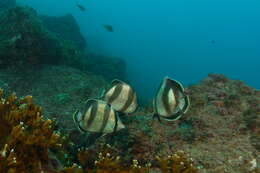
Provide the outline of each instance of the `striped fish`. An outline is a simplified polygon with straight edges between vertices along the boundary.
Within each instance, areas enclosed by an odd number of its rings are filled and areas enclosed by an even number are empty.
[[[80,131],[85,132],[92,132],[108,134],[108,133],[112,133],[121,129],[125,128],[125,127],[122,123],[114,110],[115,109],[112,109],[110,105],[105,102],[101,100],[93,99],[89,99],[86,103],[84,114],[81,114],[81,112],[77,111],[74,113],[73,118],[74,121],[78,127]]]
[[[137,97],[135,92],[130,85],[126,84],[126,83],[121,81],[117,79],[116,79],[112,81],[112,87],[105,92],[103,97],[104,101],[105,101],[111,105],[117,112],[128,114],[128,113],[132,113],[136,110],[137,106]]]
[[[153,103],[154,103],[154,108],[155,114],[153,115],[158,117],[158,119],[162,118],[167,121],[174,121],[178,119],[184,114],[186,113],[188,109],[190,104],[189,97],[184,93],[184,89],[181,83],[168,77],[165,77],[160,86],[158,90]]]

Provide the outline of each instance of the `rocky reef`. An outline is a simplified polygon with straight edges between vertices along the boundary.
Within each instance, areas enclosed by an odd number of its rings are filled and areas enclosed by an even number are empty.
[[[206,172],[217,173],[221,172],[236,173],[244,173],[252,171],[259,165],[260,153],[259,147],[260,127],[260,91],[250,87],[239,81],[231,80],[222,75],[214,74],[208,74],[210,75],[198,84],[187,87],[187,92],[190,96],[191,102],[191,107],[188,113],[179,120],[173,123],[160,123],[152,119],[152,107],[147,107],[141,112],[137,113],[134,117],[125,117],[125,123],[128,123],[128,132],[123,134],[128,136],[128,140],[120,142],[121,137],[117,137],[113,136],[107,139],[109,141],[119,148],[123,147],[122,151],[126,152],[125,145],[128,144],[128,156],[132,155],[139,160],[153,160],[152,155],[166,155],[177,150],[182,150],[189,154],[194,160],[201,172]]]
[[[74,18],[70,15],[58,18],[52,17],[39,17],[34,9],[27,7],[20,7],[18,6],[7,10],[0,15],[0,68],[11,68],[19,73],[24,72],[29,69],[39,70],[44,64],[55,65],[63,65],[81,70],[86,72],[100,75],[109,80],[112,78],[126,78],[125,73],[125,65],[123,60],[116,58],[102,57],[95,55],[86,54],[83,49],[85,46],[85,40],[81,34]]]
[[[36,11],[31,8],[27,7],[16,7],[6,11],[0,15],[0,26],[1,24],[0,33],[0,58],[1,62],[0,64],[1,68],[7,68],[13,67],[17,69],[22,70],[34,67],[38,67],[42,64],[65,64],[73,66],[80,64],[80,52],[75,45],[66,40],[59,39],[45,28],[42,23],[37,16]]]
[[[126,128],[116,133],[97,138],[98,135],[89,133],[81,134],[73,123],[72,115],[76,109],[83,108],[85,101],[89,98],[95,98],[100,96],[102,90],[110,85],[109,81],[115,78],[126,79],[125,69],[126,65],[123,61],[117,58],[111,58],[90,54],[85,54],[73,40],[70,36],[58,36],[59,32],[47,27],[32,8],[16,7],[5,11],[0,16],[0,80],[0,140],[0,173],[42,172],[49,173],[83,173],[87,172],[104,173],[217,173],[259,173],[260,151],[260,91],[248,86],[240,81],[229,79],[223,75],[217,74],[210,74],[199,83],[187,87],[186,91],[191,100],[191,106],[188,112],[180,119],[172,123],[160,122],[152,118],[153,108],[151,104],[141,108],[131,116],[120,116]],[[52,22],[57,20],[48,18]]]
[[[80,82],[79,78],[80,72],[72,68],[70,73],[59,67],[46,66],[46,71],[53,71],[59,76],[68,76],[73,81],[70,89],[66,89],[68,78],[63,77],[57,82],[61,85],[53,84],[55,76],[47,75],[47,77],[41,78],[31,86],[36,89],[26,90],[26,87],[19,89],[19,93],[31,93],[35,94],[34,100],[43,105],[43,109],[33,103],[31,95],[18,99],[14,93],[5,99],[1,89],[0,118],[1,129],[0,134],[0,171],[13,172],[28,170],[35,173],[41,169],[48,173],[73,172],[82,173],[86,172],[125,173],[199,173],[217,173],[221,172],[234,173],[255,173],[259,172],[258,166],[260,153],[259,149],[260,125],[260,92],[246,85],[240,81],[231,80],[222,75],[211,74],[199,84],[187,87],[187,91],[191,98],[191,107],[188,113],[179,120],[172,123],[161,123],[152,118],[152,106],[147,106],[131,116],[121,116],[122,120],[127,128],[115,134],[108,135],[97,140],[86,134],[80,134],[73,125],[71,115],[74,107],[82,106],[84,99],[80,100],[80,96],[84,91],[88,91],[84,97],[94,97],[93,93],[99,90],[80,89],[73,85]],[[20,152],[29,153],[36,158],[29,162],[33,165],[23,165],[21,160],[28,161],[27,155],[21,155]],[[82,86],[89,85],[94,80],[86,83],[82,80]],[[1,85],[10,91],[11,85]],[[63,90],[65,92],[55,95],[55,89],[59,92]],[[106,85],[105,81],[96,85]],[[52,91],[47,89],[56,86]],[[46,119],[47,115],[53,120]],[[82,78],[89,78],[82,74]],[[74,102],[74,106],[69,107]]]
[[[83,61],[84,61],[86,65],[88,70],[94,74],[103,76],[105,78],[110,81],[116,78],[124,80],[127,80],[126,69],[126,65],[125,61],[119,58],[114,57],[102,56],[94,54],[87,54],[84,59]]]
[[[80,31],[80,29],[75,19],[71,14],[67,14],[67,15],[59,17],[51,16],[40,16],[40,18],[43,22],[43,23],[49,31],[53,32],[53,33],[57,34],[58,37],[66,40],[70,40],[74,42],[80,49],[84,49],[86,46],[86,42]]]
[[[82,166],[78,166],[70,161],[66,147],[68,144],[65,137],[60,135],[55,129],[55,124],[49,119],[44,119],[43,115],[42,108],[34,104],[31,96],[27,96],[19,100],[14,93],[5,99],[3,90],[1,88],[0,93],[0,123],[1,127],[0,136],[0,172],[11,173],[29,172],[34,173],[42,172],[49,173],[84,173],[82,172],[119,173],[127,172],[130,173],[149,173],[151,168],[151,162],[144,166],[139,165],[137,160],[134,160],[130,166],[126,166],[121,161],[120,156],[115,156],[116,152],[108,144],[106,147],[102,147],[99,153],[94,153],[90,150],[78,150],[78,157],[79,161]],[[157,158],[158,162],[158,170],[161,170],[166,173],[177,173],[175,172],[183,173],[188,172],[193,173],[197,173],[197,169],[194,165],[192,160],[182,151],[181,151],[165,158]],[[70,167],[65,167],[66,164],[70,164]]]

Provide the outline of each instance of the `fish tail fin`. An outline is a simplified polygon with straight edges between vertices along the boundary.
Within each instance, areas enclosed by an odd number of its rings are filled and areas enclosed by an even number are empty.
[[[154,113],[153,116],[153,120],[156,118],[161,124],[162,122],[158,114],[156,113]]]
[[[73,120],[75,124],[76,125],[78,130],[82,133],[84,133],[85,132],[83,128],[80,126],[80,122],[82,118],[82,113],[78,110],[77,109],[73,115]]]
[[[73,115],[73,120],[75,124],[78,124],[82,115],[80,111],[78,110],[76,110]]]
[[[103,99],[105,96],[106,90],[103,86],[103,88],[100,89],[102,90],[100,90],[98,95],[98,99]]]

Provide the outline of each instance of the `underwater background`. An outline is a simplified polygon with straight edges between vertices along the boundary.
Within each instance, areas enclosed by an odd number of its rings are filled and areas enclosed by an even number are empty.
[[[0,0],[0,173],[260,173],[260,63],[259,2],[255,0],[243,1],[171,0],[159,1],[113,0],[109,1],[95,0],[48,0],[44,1],[26,0]]]
[[[104,55],[114,56],[123,58],[127,64],[128,75],[132,83],[141,95],[150,99],[154,94],[159,83],[164,76],[169,76],[182,81],[185,85],[192,84],[198,81],[209,73],[221,73],[226,75],[231,78],[242,80],[255,87],[260,89],[260,83],[259,79],[260,71],[260,51],[259,47],[260,43],[260,25],[259,21],[260,13],[259,7],[260,3],[256,0],[245,1],[241,0],[231,0],[227,1],[223,0],[215,1],[200,0],[196,1],[188,0],[184,1],[180,0],[151,1],[145,0],[141,1],[133,0],[127,0],[123,1],[119,0],[107,1],[103,0],[95,1],[68,1],[65,3],[58,1],[47,0],[42,2],[31,0],[24,1],[20,0],[20,3],[30,5],[42,14],[53,15],[62,15],[71,12],[78,22],[82,33],[86,38],[88,45],[88,51]],[[107,32],[101,26],[104,24],[109,24],[113,26],[116,31],[112,34]],[[82,13],[75,4],[80,4],[86,6],[86,11]]]

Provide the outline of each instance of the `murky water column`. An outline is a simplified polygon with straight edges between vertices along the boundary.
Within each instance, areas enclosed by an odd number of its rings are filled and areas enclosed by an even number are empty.
[[[0,11],[2,11],[2,10],[10,8],[15,7],[16,3],[16,0],[0,0]]]

